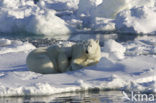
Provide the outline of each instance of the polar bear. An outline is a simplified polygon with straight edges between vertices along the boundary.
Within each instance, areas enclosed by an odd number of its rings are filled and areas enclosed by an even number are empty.
[[[79,42],[81,43],[76,43],[70,46],[70,47],[55,45],[56,46],[44,47],[38,48],[29,53],[27,57],[26,62],[27,65],[30,70],[35,72],[45,74],[56,73],[60,73],[68,71],[77,70],[87,66],[93,65],[99,62],[99,61],[101,57],[101,51],[98,40],[88,39],[90,40]]]
[[[72,46],[72,58],[71,63],[69,68],[71,69],[69,70],[75,70],[80,69],[84,67],[96,64],[100,61],[101,57],[101,50],[99,45],[99,41],[97,40],[89,39],[91,40],[81,42],[77,44]]]

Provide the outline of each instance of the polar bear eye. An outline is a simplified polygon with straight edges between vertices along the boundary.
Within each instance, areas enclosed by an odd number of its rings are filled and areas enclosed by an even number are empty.
[[[86,52],[86,54],[90,53],[87,51],[89,50],[84,51]]]

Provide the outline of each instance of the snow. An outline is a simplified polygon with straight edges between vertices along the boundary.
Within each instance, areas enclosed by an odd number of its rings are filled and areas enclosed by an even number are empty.
[[[110,53],[109,54],[109,58],[118,59],[123,59],[124,58],[124,54],[126,50],[126,48],[121,45],[121,44],[116,42],[116,41],[109,39],[111,40],[107,40],[104,45],[104,48],[102,48],[104,52]]]
[[[64,35],[70,33],[70,31],[67,25],[64,21],[64,20],[61,19],[56,16],[55,15],[55,11],[46,11],[42,14],[37,16],[33,16],[31,21],[30,22],[27,26],[27,30],[33,33],[38,34],[53,35]]]
[[[88,25],[92,25],[93,26],[89,26],[92,30],[99,31],[112,31],[116,30],[121,33],[134,33],[139,34],[154,34],[156,30],[155,28],[156,22],[156,15],[155,10],[156,12],[155,5],[156,4],[155,0],[105,0],[101,1],[97,0],[80,0],[79,5],[78,12],[78,16],[88,18],[87,20],[82,20],[85,24],[84,26],[88,27]],[[87,6],[83,4],[88,4]]]
[[[128,4],[127,0],[103,0],[103,2],[96,7],[96,8],[91,11],[92,12],[92,16],[97,17],[111,18],[115,16],[119,11],[124,9],[127,5]]]
[[[0,32],[10,34],[15,33],[13,34],[26,33],[48,35],[55,35],[57,34],[62,35],[69,34],[70,32],[70,26],[63,20],[55,15],[57,11],[53,10],[49,10],[45,8],[44,9],[45,3],[46,2],[42,1],[37,5],[34,4],[33,0],[17,0],[13,1],[7,0],[3,0],[1,1],[0,2],[1,6],[0,13]],[[60,33],[60,29],[62,30]]]
[[[32,44],[25,42],[27,43],[20,42],[22,41],[15,40],[11,40],[2,38],[1,40],[0,38],[0,54],[3,54],[13,52],[17,52],[31,50],[35,48]]]
[[[124,0],[80,0],[79,4],[78,7],[79,5],[78,11],[78,15],[85,14],[85,15],[89,15],[93,17],[102,17],[109,18],[114,16],[115,14],[115,13],[119,11],[119,9],[124,8],[122,7],[126,5],[126,1]],[[88,5],[83,5],[86,4]]]
[[[115,24],[113,19],[109,19],[97,17],[95,17],[92,21],[92,28],[96,31],[111,31],[115,30]]]
[[[11,44],[11,41],[7,39],[2,38],[1,40],[0,38],[0,46],[6,46]]]
[[[133,9],[123,11],[120,13],[119,14],[116,19],[117,22],[116,25],[117,30],[124,32],[133,33],[137,33],[150,34],[154,34],[156,30],[155,31],[156,25],[156,13],[155,8],[151,8],[144,6],[140,7],[132,8]]]
[[[82,68],[84,69],[57,74],[41,74],[29,71],[29,70],[26,66],[26,57],[31,50],[35,49],[35,47],[29,43],[20,41],[10,40],[11,44],[7,44],[6,46],[1,46],[1,48],[5,48],[5,50],[1,50],[0,55],[0,96],[6,96],[41,95],[49,95],[57,93],[68,92],[74,91],[87,90],[92,88],[107,89],[126,90],[131,91],[129,90],[137,91],[137,90],[146,92],[151,91],[155,92],[156,91],[155,87],[155,83],[156,79],[154,74],[156,67],[155,61],[156,63],[156,57],[153,51],[153,47],[155,47],[156,38],[145,36],[143,37],[139,37],[132,41],[119,43],[111,39],[105,42],[104,47],[101,47],[102,51],[102,57],[99,63],[93,66]],[[59,44],[68,45],[72,42],[59,42]],[[136,49],[132,48],[144,48],[137,52],[140,54],[136,54]],[[1,39],[7,41],[10,39]],[[115,57],[111,57],[112,54]],[[143,53],[146,52],[146,55]],[[14,49],[19,48],[21,49]]]
[[[97,31],[114,31],[118,30],[122,33],[128,32],[129,33],[135,33],[152,34],[156,31],[155,27],[156,17],[155,9],[156,5],[156,0],[62,0],[41,0],[35,4],[33,0],[16,0],[12,1],[8,0],[0,0],[0,32],[6,34],[18,35],[27,34],[33,34],[53,36],[60,36],[66,35],[67,39],[71,36],[68,34],[75,34],[80,30],[84,31],[88,30]]]

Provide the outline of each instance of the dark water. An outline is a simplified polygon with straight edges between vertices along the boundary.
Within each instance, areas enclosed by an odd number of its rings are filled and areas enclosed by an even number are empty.
[[[25,42],[29,42],[33,44],[34,46],[38,47],[49,46],[53,44],[57,43],[61,41],[65,41],[63,42],[69,41],[73,42],[85,40],[90,39],[98,39],[100,42],[100,46],[104,46],[104,42],[109,39],[113,39],[117,41],[118,42],[124,42],[132,40],[134,40],[137,36],[141,36],[142,35],[130,34],[119,34],[119,33],[117,34],[112,32],[107,34],[103,33],[103,34],[96,32],[98,33],[94,32],[96,33],[88,33],[90,34],[86,33],[79,34],[65,35],[61,35],[63,36],[59,35],[52,36],[40,35],[24,34],[18,35],[14,35],[2,34],[1,33],[0,38],[4,38],[14,40],[19,40]]]
[[[65,93],[55,94],[48,96],[33,96],[17,97],[0,97],[0,103],[156,103],[156,99],[153,101],[146,101],[146,99],[145,99],[142,101],[134,101],[125,99],[122,91],[91,91],[93,92],[86,91],[82,91],[84,92],[79,92]],[[130,96],[131,94],[129,93],[127,93],[130,98]]]
[[[70,93],[66,93],[58,94],[47,96],[39,96],[23,97],[8,97],[2,98],[1,96],[0,101],[0,103],[127,103],[127,101],[123,100],[122,96],[123,96],[121,91],[99,91],[97,92],[86,92]]]
[[[43,39],[47,38],[49,39],[53,38],[51,39],[62,40],[85,40],[90,38],[102,40],[111,39],[116,39],[118,41],[122,41],[133,40],[136,38],[134,37],[141,36],[141,34],[125,33],[112,32],[99,32],[95,31],[97,32],[89,31],[91,32],[79,32],[71,34],[59,35],[42,35],[32,34],[24,33],[18,34],[20,33],[16,34],[17,33],[13,34],[15,33],[11,34],[8,34],[0,33],[0,38],[19,39]],[[115,34],[117,35],[114,35]]]

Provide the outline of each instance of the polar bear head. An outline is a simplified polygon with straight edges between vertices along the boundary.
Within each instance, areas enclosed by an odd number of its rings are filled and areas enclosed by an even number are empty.
[[[98,63],[101,57],[101,51],[100,47],[99,42],[98,40],[88,39],[90,40],[80,42],[80,43],[73,46],[72,55],[72,70],[80,69],[80,68],[91,65]]]
[[[88,40],[83,42],[83,49],[84,53],[88,58],[92,58],[96,56],[97,54],[101,53],[100,47],[99,44],[99,40],[96,40],[90,39]]]

